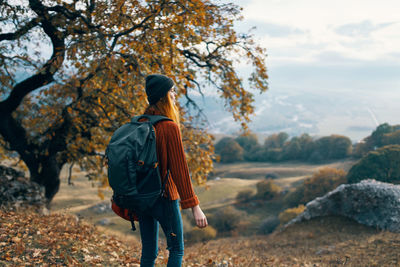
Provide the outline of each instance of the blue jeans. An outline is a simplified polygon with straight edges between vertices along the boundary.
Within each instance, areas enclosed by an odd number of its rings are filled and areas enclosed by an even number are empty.
[[[181,267],[184,250],[183,230],[181,213],[180,213],[178,200],[170,200],[163,198],[158,200],[154,206],[149,212],[138,214],[142,246],[141,267],[154,266],[158,253],[158,235],[159,229],[158,224],[160,224],[163,230],[167,240],[167,249],[169,250],[168,267]]]

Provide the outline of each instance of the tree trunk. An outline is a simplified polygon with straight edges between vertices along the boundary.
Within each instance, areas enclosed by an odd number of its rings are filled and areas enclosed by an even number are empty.
[[[32,166],[28,166],[30,172],[30,176],[32,181],[36,182],[45,188],[45,195],[48,204],[50,203],[58,191],[60,186],[60,174],[63,164],[58,163],[55,156],[47,156],[49,157],[44,157],[37,163]]]

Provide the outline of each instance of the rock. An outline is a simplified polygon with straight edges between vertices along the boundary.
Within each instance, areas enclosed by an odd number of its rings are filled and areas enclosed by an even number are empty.
[[[89,208],[88,209],[98,214],[102,214],[112,212],[111,205],[111,201],[105,201],[101,202],[92,206]]]
[[[44,194],[44,188],[34,182],[30,181],[24,177],[24,173],[16,170],[12,168],[0,165],[0,207],[15,208],[26,205],[33,205],[38,207],[42,207],[45,205],[46,201]]]
[[[368,179],[355,184],[345,184],[341,185],[334,190],[321,197],[315,199],[306,205],[306,210],[291,221],[286,226],[316,217],[320,216],[335,215],[341,215],[353,219],[361,224],[395,232],[400,232],[400,185],[395,185],[374,180]]]
[[[104,218],[98,221],[97,222],[96,224],[103,226],[110,225],[114,224],[114,222],[113,224],[109,218]]]
[[[330,246],[328,247],[319,249],[315,254],[317,255],[321,255],[332,254],[330,253],[334,252],[335,246]]]

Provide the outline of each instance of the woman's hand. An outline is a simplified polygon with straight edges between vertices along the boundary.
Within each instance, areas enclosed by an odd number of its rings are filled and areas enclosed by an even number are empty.
[[[199,205],[198,205],[194,207],[193,206],[192,211],[196,224],[199,228],[203,228],[207,226],[208,224],[207,219],[200,207]]]

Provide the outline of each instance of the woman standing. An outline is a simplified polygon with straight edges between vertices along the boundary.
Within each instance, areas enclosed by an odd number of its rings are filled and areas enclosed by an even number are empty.
[[[158,251],[158,224],[160,224],[165,234],[167,241],[167,249],[169,250],[168,267],[181,266],[184,249],[182,219],[177,198],[180,198],[180,205],[182,209],[191,208],[197,226],[201,228],[206,227],[208,223],[206,218],[199,205],[199,201],[193,189],[184,152],[180,130],[180,125],[179,112],[175,104],[176,93],[173,88],[174,85],[173,80],[166,76],[158,74],[153,74],[146,77],[146,92],[149,103],[149,105],[145,112],[148,115],[164,115],[173,121],[161,121],[154,125],[155,126],[157,154],[159,164],[161,177],[165,179],[169,169],[169,177],[166,182],[166,198],[162,198],[154,207],[151,213],[138,214],[142,246],[141,266],[154,266]]]

